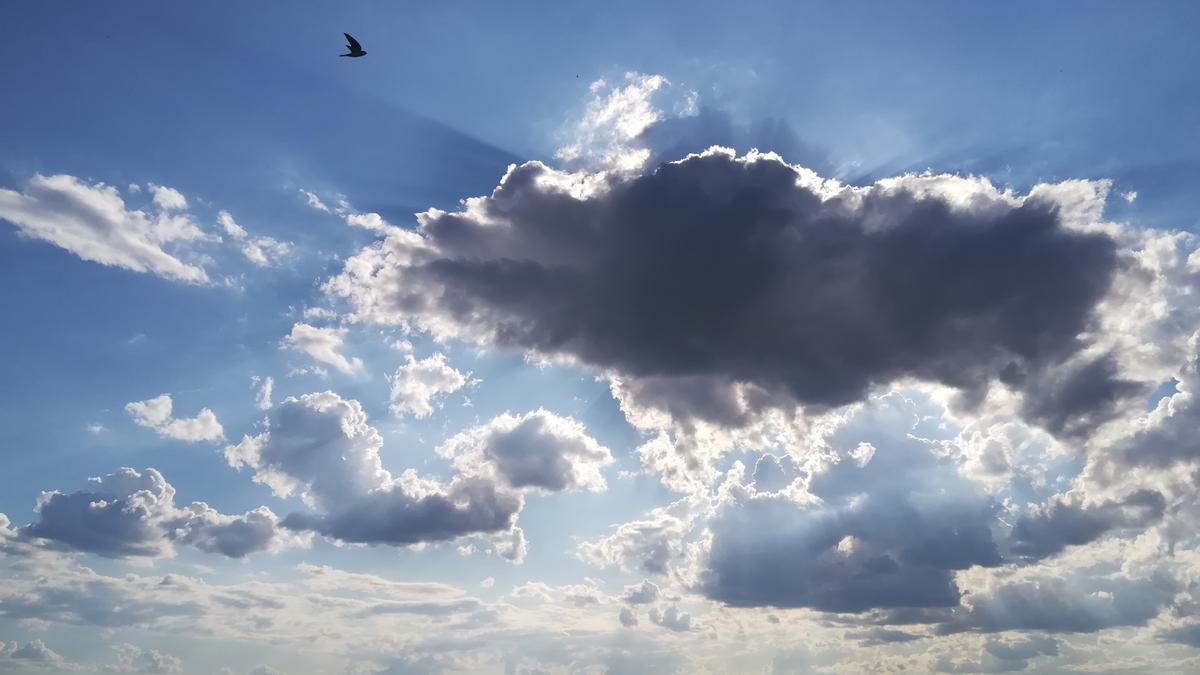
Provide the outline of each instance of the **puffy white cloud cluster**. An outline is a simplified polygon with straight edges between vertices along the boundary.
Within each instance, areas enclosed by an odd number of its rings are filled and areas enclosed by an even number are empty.
[[[153,186],[155,212],[129,208],[116,188],[102,183],[91,184],[69,175],[44,176],[39,174],[32,177],[23,191],[0,188],[0,218],[14,223],[23,235],[44,240],[69,251],[86,260],[139,272],[149,272],[168,279],[193,283],[206,283],[210,279],[202,263],[190,255],[187,244],[214,240],[189,219],[186,213],[177,213],[188,206],[183,196],[171,188]]]
[[[410,354],[406,356],[406,363],[398,368],[390,380],[391,386],[390,393],[391,411],[398,415],[411,415],[417,418],[429,417],[436,409],[439,399],[462,388],[468,384],[470,373],[465,374],[448,365],[444,354],[437,353],[425,359],[416,359]]]
[[[50,176],[35,174],[22,190],[0,188],[0,218],[15,224],[22,235],[46,241],[89,261],[139,272],[150,273],[166,279],[196,284],[209,284],[213,258],[196,246],[222,242],[220,235],[206,232],[193,219],[187,198],[177,189],[152,183],[145,187],[151,199],[145,208],[131,208],[116,187],[63,174]],[[222,229],[238,247],[242,255],[253,264],[266,267],[292,252],[294,245],[264,236],[250,236],[227,211],[220,211],[217,220]],[[142,193],[141,185],[129,185],[128,194],[135,195]]]
[[[215,414],[207,408],[202,408],[194,418],[174,418],[173,413],[173,401],[170,394],[163,394],[157,397],[143,401],[129,402],[124,409],[133,417],[133,421],[140,426],[152,429],[162,437],[190,442],[215,441],[225,438],[223,428]]]
[[[361,371],[363,364],[359,357],[347,357],[341,353],[347,329],[334,327],[319,327],[303,322],[294,324],[289,335],[284,338],[283,345],[289,348],[306,354],[314,360],[331,366],[344,374],[353,374]]]

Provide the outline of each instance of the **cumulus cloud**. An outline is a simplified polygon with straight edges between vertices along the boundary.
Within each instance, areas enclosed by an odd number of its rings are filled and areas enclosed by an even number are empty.
[[[1116,528],[1134,528],[1140,530],[1162,519],[1166,505],[1164,497],[1158,492],[1144,490],[1135,493],[1120,501],[1108,501],[1093,505],[1084,505],[1054,498],[1046,505],[1020,516],[1012,531],[1012,548],[1017,554],[1033,558],[1040,558],[1059,553],[1069,545],[1085,544]]]
[[[760,401],[829,408],[861,400],[871,388],[904,379],[932,380],[958,389],[975,402],[996,382],[1018,390],[1031,401],[1027,416],[1059,432],[1077,434],[1105,420],[1133,390],[1105,354],[1085,353],[1079,335],[1094,324],[1094,312],[1118,268],[1117,245],[1107,234],[1074,226],[1073,201],[1106,188],[1081,182],[1035,189],[1025,196],[999,190],[983,179],[927,174],[902,176],[863,187],[846,186],[766,154],[735,155],[716,148],[640,175],[565,173],[535,162],[512,167],[490,196],[468,199],[460,212],[432,210],[418,216],[419,230],[393,233],[353,257],[325,289],[350,301],[357,320],[397,324],[448,337],[568,359],[620,377],[630,386],[656,381],[661,410],[733,426],[745,424],[746,394],[723,394],[747,383]]]
[[[38,176],[33,176],[23,192],[0,188],[0,218],[14,223],[23,235],[44,240],[69,251],[86,260],[139,272],[148,272],[171,280],[206,284],[209,276],[202,265],[188,260],[186,245],[192,242],[211,240],[184,214],[176,214],[169,211],[186,208],[186,200],[177,192],[169,188],[155,187],[154,203],[160,208],[154,213],[128,208],[116,188],[100,183],[90,184],[70,175]]]
[[[626,587],[621,599],[628,604],[646,604],[655,602],[658,599],[660,592],[659,586],[648,580],[644,580],[641,584]]]
[[[48,647],[40,640],[33,640],[22,645],[18,642],[8,643],[0,640],[0,672],[63,671],[80,669],[77,665],[69,662],[63,657]]]
[[[688,503],[682,500],[668,507],[653,509],[645,519],[619,524],[611,535],[597,540],[584,542],[579,546],[578,553],[582,560],[601,567],[612,566],[626,571],[665,575],[672,569],[681,567],[688,556],[687,541],[694,524]]]
[[[465,374],[448,365],[444,354],[437,353],[427,358],[418,360],[411,355],[406,355],[406,363],[398,368],[390,380],[391,388],[390,393],[391,411],[398,415],[408,414],[418,418],[426,418],[435,411],[437,399],[461,389],[468,383],[470,373]]]
[[[168,187],[155,184],[150,182],[149,187],[152,196],[153,203],[165,211],[174,210],[185,210],[189,207],[186,199],[178,190]]]
[[[206,408],[202,408],[194,418],[173,418],[173,402],[170,394],[163,394],[148,400],[128,403],[125,408],[137,425],[152,429],[162,437],[190,442],[215,441],[224,439],[223,428],[214,413]]]
[[[219,211],[218,216],[218,222],[226,233],[236,242],[243,256],[252,263],[261,267],[269,267],[290,254],[294,248],[290,242],[283,242],[267,236],[251,237],[247,231],[237,223],[228,211]]]
[[[682,632],[691,630],[691,616],[688,612],[684,612],[679,609],[677,605],[672,604],[663,609],[653,608],[649,611],[648,616],[652,622],[664,628],[674,631]]]
[[[356,357],[348,358],[341,353],[347,329],[331,327],[316,327],[306,323],[299,322],[293,325],[290,335],[284,337],[285,346],[308,355],[316,361],[329,365],[343,373],[352,374],[360,371],[363,366],[362,360]]]
[[[438,454],[451,460],[457,469],[465,475],[480,475],[516,489],[529,488],[551,491],[576,490],[603,491],[607,485],[601,470],[613,462],[610,451],[590,437],[579,422],[539,409],[520,416],[505,413],[480,426],[463,432],[451,438],[437,448]]]
[[[307,544],[305,538],[281,528],[278,518],[264,506],[240,516],[223,515],[203,502],[195,502],[181,509],[174,503],[175,489],[157,470],[150,468],[140,472],[130,468],[123,468],[114,474],[89,479],[88,489],[69,493],[45,492],[38,499],[36,521],[20,530],[21,537],[29,540],[44,541],[61,548],[91,553],[110,558],[173,556],[175,543],[191,545],[203,550],[237,558],[256,552],[277,550]]]
[[[404,545],[451,540],[466,535],[498,535],[516,530],[516,518],[524,503],[521,495],[480,475],[458,474],[448,483],[422,478],[410,469],[396,477],[383,467],[379,453],[384,441],[376,429],[370,426],[358,401],[346,400],[331,391],[287,399],[276,408],[265,431],[226,448],[225,457],[233,468],[247,466],[255,471],[253,479],[268,486],[280,497],[297,494],[313,511],[291,514],[282,525],[297,531],[315,531],[330,538],[347,542]],[[524,540],[510,550],[509,557],[521,558]]]
[[[177,657],[152,649],[143,649],[127,643],[114,646],[116,664],[104,667],[103,672],[110,673],[130,673],[156,675],[181,675],[184,671],[182,661]]]

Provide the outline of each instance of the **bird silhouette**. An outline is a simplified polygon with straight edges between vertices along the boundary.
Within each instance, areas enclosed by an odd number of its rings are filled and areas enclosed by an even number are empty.
[[[357,40],[347,33],[344,33],[347,43],[347,48],[350,53],[339,55],[343,57],[351,57],[355,58],[367,55],[367,52],[363,50],[360,44]]]

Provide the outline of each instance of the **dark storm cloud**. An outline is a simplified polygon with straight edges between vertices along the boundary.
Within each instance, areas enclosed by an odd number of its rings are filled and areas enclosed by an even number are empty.
[[[1115,416],[1122,404],[1146,393],[1147,386],[1118,377],[1116,362],[1110,356],[1086,362],[1061,374],[1041,376],[1044,381],[1038,387],[1027,381],[1025,373],[1018,373],[1016,368],[1004,374],[1009,383],[1028,391],[1022,407],[1024,416],[1054,434],[1060,436],[1082,437],[1099,424]]]
[[[1082,545],[1095,540],[1110,530],[1126,527],[1144,528],[1162,519],[1166,505],[1165,498],[1157,491],[1141,490],[1119,501],[1111,501],[1093,506],[1086,506],[1059,501],[1055,501],[1034,513],[1022,515],[1015,524],[1011,535],[1013,552],[1026,558],[1040,559],[1059,553],[1070,545]]]
[[[711,387],[734,382],[753,383],[769,394],[821,408],[860,400],[872,386],[910,377],[938,381],[980,396],[990,381],[1002,377],[1023,389],[1037,405],[1026,414],[1051,428],[1071,429],[1091,404],[1083,390],[1100,392],[1100,406],[1122,391],[1104,363],[1056,377],[1042,373],[1075,357],[1097,300],[1106,292],[1117,263],[1115,242],[1108,237],[1065,229],[1053,202],[1034,197],[1018,202],[963,180],[964,197],[947,197],[946,177],[916,176],[855,190],[820,187],[818,178],[766,156],[751,160],[714,152],[661,166],[651,174],[628,178],[606,177],[603,188],[573,196],[568,178],[535,162],[513,168],[490,197],[475,200],[461,213],[424,213],[419,238],[406,232],[361,253],[326,288],[351,300],[360,318],[401,322],[511,348],[566,355],[637,380],[695,378]],[[728,424],[727,406],[708,403],[690,412]]]

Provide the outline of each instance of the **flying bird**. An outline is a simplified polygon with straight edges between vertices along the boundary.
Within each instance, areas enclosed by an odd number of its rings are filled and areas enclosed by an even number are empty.
[[[360,44],[357,40],[347,33],[344,33],[347,43],[347,48],[350,53],[339,55],[343,57],[360,57],[365,55],[368,53],[363,50]]]

